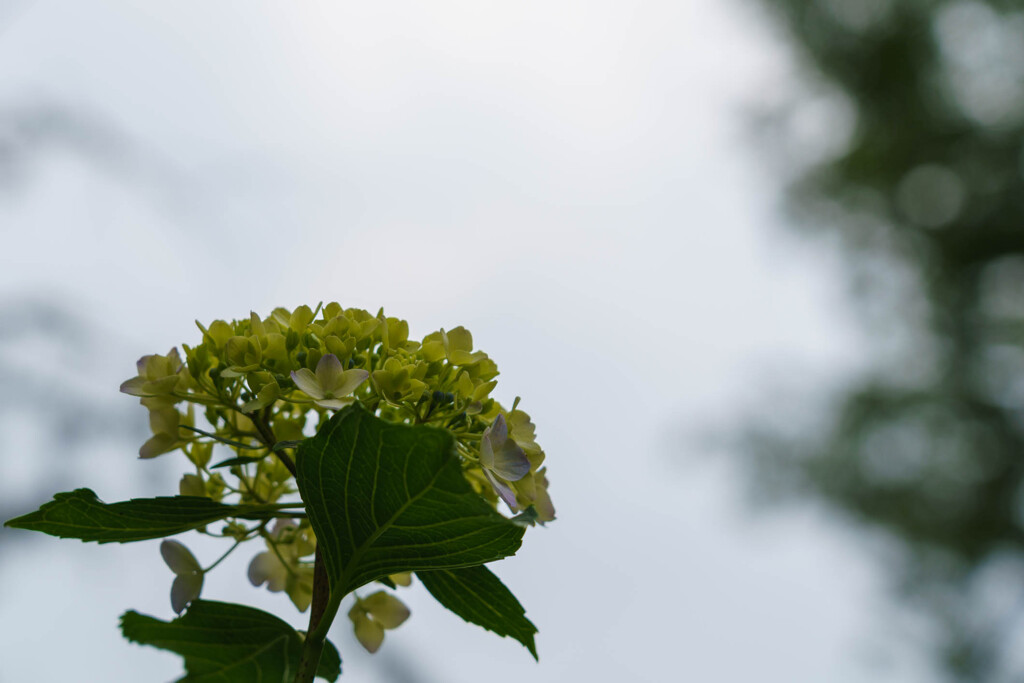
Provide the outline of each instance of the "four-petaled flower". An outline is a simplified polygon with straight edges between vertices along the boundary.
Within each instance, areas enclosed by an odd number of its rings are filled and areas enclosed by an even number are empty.
[[[504,416],[499,414],[492,424],[485,430],[482,436],[480,450],[480,463],[485,475],[497,494],[506,502],[511,510],[517,510],[516,494],[506,483],[520,480],[530,472],[530,463],[525,453],[514,440],[509,438],[507,426]]]
[[[375,653],[379,648],[384,638],[384,631],[396,628],[404,622],[410,615],[409,609],[396,597],[383,591],[379,591],[364,599],[356,597],[356,602],[347,615],[353,623],[355,635],[361,644],[371,653]]]
[[[248,576],[251,583],[257,587],[266,582],[268,591],[275,592],[285,591],[300,612],[304,612],[312,602],[313,566],[300,562],[300,558],[312,554],[315,550],[315,546],[308,537],[308,530],[300,531],[292,520],[279,519],[266,539],[268,551],[262,552],[253,557],[248,569]]]
[[[473,342],[471,333],[463,327],[459,326],[447,332],[443,329],[427,336],[424,340],[422,349],[425,358],[431,362],[446,359],[452,366],[471,366],[486,358],[486,354],[481,351],[472,351]]]
[[[315,374],[306,368],[291,372],[291,378],[299,389],[311,397],[318,406],[331,409],[340,409],[351,403],[355,399],[350,394],[369,377],[369,371],[362,369],[343,370],[340,360],[333,354],[325,354],[318,363]]]
[[[196,559],[188,549],[181,543],[173,540],[165,540],[161,543],[160,552],[165,562],[176,575],[171,588],[171,603],[175,613],[180,614],[190,602],[198,598],[202,588],[204,576],[204,572]]]

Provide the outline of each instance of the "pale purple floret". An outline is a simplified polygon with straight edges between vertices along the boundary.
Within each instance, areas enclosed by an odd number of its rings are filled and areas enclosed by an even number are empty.
[[[507,425],[503,415],[499,414],[492,424],[484,432],[481,440],[480,463],[485,475],[497,494],[506,502],[513,511],[517,510],[516,495],[506,482],[518,481],[530,472],[530,463],[526,455],[513,439],[508,438]]]

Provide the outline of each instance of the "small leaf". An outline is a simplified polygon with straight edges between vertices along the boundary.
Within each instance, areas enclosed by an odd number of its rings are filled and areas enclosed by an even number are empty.
[[[316,676],[330,681],[336,681],[341,674],[341,660],[339,652],[329,640],[325,642],[316,671]]]
[[[468,622],[474,623],[501,636],[509,636],[523,644],[537,660],[537,654],[534,639],[537,629],[525,616],[525,610],[507,587],[489,570],[483,566],[434,571],[420,571],[416,574],[429,592],[444,606]]]
[[[38,510],[7,521],[4,526],[36,531],[63,538],[71,538],[102,543],[139,541],[175,535],[229,517],[260,519],[274,516],[279,506],[245,505],[241,506],[218,503],[206,497],[179,496],[137,499],[109,504],[100,501],[92,490],[84,488],[58,494]]]
[[[535,506],[531,505],[522,512],[510,518],[510,521],[524,527],[529,527],[539,523],[543,526],[543,522],[539,522],[539,514]]]
[[[376,418],[356,403],[336,413],[313,437],[304,441],[298,448],[296,480],[312,526],[321,547],[333,595],[344,595],[365,584],[399,572],[473,566],[512,555],[520,545],[524,530],[501,516],[473,490],[464,477],[451,433],[433,427],[400,425]]]
[[[168,623],[130,610],[121,617],[121,627],[124,637],[133,642],[171,651],[183,656],[186,673],[184,680],[193,683],[291,683],[298,669],[303,643],[301,636],[288,624],[275,616],[254,608],[235,604],[195,600],[184,615]],[[316,675],[334,682],[340,674],[340,658],[334,646],[327,642]]]
[[[211,466],[211,469],[234,466],[237,465],[244,465],[252,463],[256,463],[264,459],[263,457],[247,457],[242,456],[228,459]]]
[[[262,450],[264,446],[249,444],[226,438],[204,430],[185,425],[180,425],[179,428],[188,430],[211,438],[221,443],[246,450]]]

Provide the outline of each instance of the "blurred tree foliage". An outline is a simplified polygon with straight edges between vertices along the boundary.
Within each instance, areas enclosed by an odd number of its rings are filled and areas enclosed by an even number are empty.
[[[818,433],[788,433],[784,427],[762,425],[751,431],[748,451],[759,475],[788,483],[788,495],[815,494],[861,521],[892,533],[907,550],[900,583],[913,602],[928,609],[941,629],[943,668],[956,681],[1022,680],[1024,629],[1024,335],[1024,6],[1017,0],[964,1],[900,0],[764,0],[763,5],[782,27],[807,68],[809,90],[824,94],[796,96],[772,118],[783,151],[799,170],[790,186],[789,207],[801,228],[835,235],[848,256],[857,291],[871,317],[879,349],[874,367],[844,389]]]

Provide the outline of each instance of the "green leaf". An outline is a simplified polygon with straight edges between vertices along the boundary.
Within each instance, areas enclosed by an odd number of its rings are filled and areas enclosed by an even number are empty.
[[[254,608],[235,604],[195,600],[183,616],[167,622],[132,611],[126,612],[120,620],[123,636],[130,641],[167,650],[183,656],[186,675],[180,683],[291,683],[298,669],[303,643],[301,636],[287,623],[273,615]],[[334,682],[340,674],[341,663],[337,650],[327,642],[316,675]]]
[[[316,676],[331,681],[335,681],[341,674],[342,661],[339,652],[335,647],[328,639],[324,645],[316,671]]]
[[[510,521],[524,527],[534,526],[536,524],[541,524],[543,527],[543,522],[538,522],[539,515],[534,505],[530,505],[520,513],[512,517]]]
[[[181,496],[137,499],[109,504],[100,501],[92,490],[83,488],[68,492],[58,493],[38,510],[7,521],[4,526],[36,531],[63,538],[71,538],[102,543],[139,541],[169,536],[200,527],[227,517],[262,519],[275,516],[275,511],[285,506],[239,506],[222,504],[205,497]]]
[[[226,438],[204,430],[185,425],[179,425],[179,428],[191,431],[211,438],[221,443],[245,450],[262,450],[264,446],[249,444]]]
[[[252,463],[256,463],[262,461],[265,457],[246,457],[242,456],[228,459],[211,466],[210,469],[222,468],[225,467],[231,467],[237,465],[244,465]]]
[[[523,644],[537,660],[537,654],[534,639],[537,629],[525,616],[525,610],[507,587],[484,565],[459,569],[417,572],[417,576],[426,588],[442,605],[468,622],[476,624],[501,636],[509,636]]]
[[[336,413],[315,436],[302,442],[297,453],[297,483],[312,526],[321,547],[331,587],[332,602],[367,583],[398,572],[472,566],[507,557],[519,548],[524,530],[503,517],[473,491],[463,475],[451,433],[430,427],[393,424],[374,417],[356,403]]]
[[[267,447],[260,445],[249,444],[226,438],[207,431],[186,425],[179,425],[179,429],[185,429],[206,436],[226,445],[245,450],[262,450]],[[275,443],[269,450],[275,452],[296,447],[302,442],[295,440],[283,440]],[[253,461],[261,459],[266,456],[260,456],[262,457],[252,458]]]

